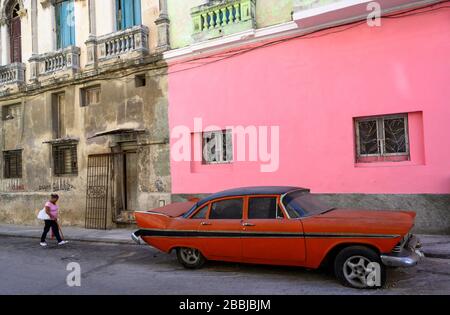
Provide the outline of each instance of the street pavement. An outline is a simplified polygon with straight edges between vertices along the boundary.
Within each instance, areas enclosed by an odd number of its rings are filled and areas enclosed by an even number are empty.
[[[248,265],[230,263],[210,262],[201,270],[186,270],[177,263],[175,255],[162,253],[148,246],[127,244],[123,243],[74,241],[63,247],[56,246],[55,241],[49,241],[49,248],[41,248],[37,239],[22,237],[0,236],[0,294],[130,294],[134,295],[147,294],[192,294],[196,295],[219,294],[223,295],[240,294],[273,294],[277,295],[298,294],[421,294],[450,294],[450,258],[445,253],[439,252],[439,248],[448,246],[448,237],[428,238],[424,246],[433,249],[441,258],[426,258],[416,267],[405,269],[400,268],[388,270],[388,280],[386,288],[374,290],[360,290],[343,287],[335,279],[333,275],[322,270],[309,270],[302,268]],[[66,270],[67,265],[74,262],[81,266],[81,282],[79,287],[69,287],[65,281],[71,270]]]

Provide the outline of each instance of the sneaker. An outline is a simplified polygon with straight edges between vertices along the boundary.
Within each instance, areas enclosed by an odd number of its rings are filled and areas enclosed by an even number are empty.
[[[41,242],[40,245],[42,247],[46,247],[49,245],[45,242]]]
[[[64,245],[68,243],[68,241],[64,241],[64,240],[60,242],[59,241],[58,245]]]

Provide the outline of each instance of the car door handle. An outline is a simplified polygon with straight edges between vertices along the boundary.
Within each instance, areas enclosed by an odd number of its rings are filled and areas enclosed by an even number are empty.
[[[255,226],[255,224],[247,222],[242,223],[243,226]]]
[[[211,225],[211,223],[207,222],[201,222],[201,225],[204,226]]]

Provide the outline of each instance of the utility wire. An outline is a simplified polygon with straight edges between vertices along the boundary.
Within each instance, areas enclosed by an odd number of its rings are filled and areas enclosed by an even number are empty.
[[[313,39],[339,33],[358,27],[366,23],[366,19],[361,21],[355,21],[344,24],[329,27],[312,31],[312,32],[266,42],[262,44],[244,48],[239,48],[206,56],[202,56],[172,63],[170,66],[186,64],[188,65],[195,64],[194,66],[162,73],[155,73],[147,76],[154,77],[165,76],[182,72],[213,64],[224,60],[229,59],[249,53],[256,50],[276,45],[298,39]],[[382,19],[392,19],[403,18],[418,15],[425,14],[436,11],[450,8],[450,6],[439,6],[442,4],[450,1],[450,0],[445,0],[440,2],[431,4],[424,6],[381,16]],[[135,78],[125,78],[131,75],[148,71],[167,70],[168,66],[164,63],[163,65],[141,67],[118,76],[119,75],[110,76],[102,74],[94,78],[86,78],[86,80],[93,81],[117,81],[130,82]],[[38,97],[43,93],[55,89],[51,85],[27,94],[27,102]],[[61,87],[66,87],[81,84],[76,79],[75,81],[64,83]],[[4,101],[15,99],[18,97],[12,97],[1,99]],[[200,62],[203,60],[210,60],[205,62]],[[110,72],[116,72],[115,69]]]
[[[208,65],[238,56],[260,49],[297,39],[310,39],[322,37],[346,31],[350,29],[355,28],[363,24],[366,24],[366,20],[358,21],[351,22],[337,26],[332,26],[322,29],[316,30],[310,33],[293,36],[264,43],[260,45],[247,48],[242,48],[232,51],[234,52],[227,51],[223,57],[219,57],[211,61],[200,63],[191,67],[170,71],[166,74],[172,74],[186,71]],[[441,6],[436,8],[436,6],[450,1],[450,0],[445,0],[438,3],[431,4],[423,7],[415,8],[403,11],[403,12],[385,15],[380,18],[386,18],[390,19],[401,18],[417,15],[424,14],[435,11],[450,8],[450,6]],[[206,59],[211,59],[221,55],[220,52],[219,54],[195,58],[177,63],[173,63],[172,65],[177,65],[185,63],[188,64],[195,61]],[[330,32],[323,32],[328,30],[334,30]],[[428,10],[424,10],[424,9],[432,7]]]

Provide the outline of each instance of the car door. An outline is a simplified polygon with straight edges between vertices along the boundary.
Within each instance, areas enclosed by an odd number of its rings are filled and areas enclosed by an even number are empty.
[[[243,197],[238,198],[235,197],[231,198],[225,198],[212,201],[210,205],[207,218],[200,223],[199,230],[199,236],[202,242],[203,254],[210,259],[216,259],[232,261],[240,261],[242,258],[242,241],[241,237],[242,231],[242,225],[244,201]]]
[[[302,225],[301,221],[297,219],[288,219],[280,205],[279,196],[249,196],[246,205],[246,210],[244,214],[244,219],[242,223],[243,234],[242,238],[243,256],[243,260],[248,262],[265,263],[276,263],[293,265],[300,264],[305,260],[305,244]]]
[[[205,251],[204,245],[207,244],[207,239],[206,241],[196,235],[202,222],[206,220],[209,207],[209,203],[199,207],[199,208],[195,210],[191,216],[187,218],[181,217],[172,220],[169,230],[172,230],[180,232],[186,232],[189,236],[181,235],[181,237],[177,237],[175,240],[176,247],[187,247],[199,249],[203,254]],[[192,232],[196,232],[193,235]]]

